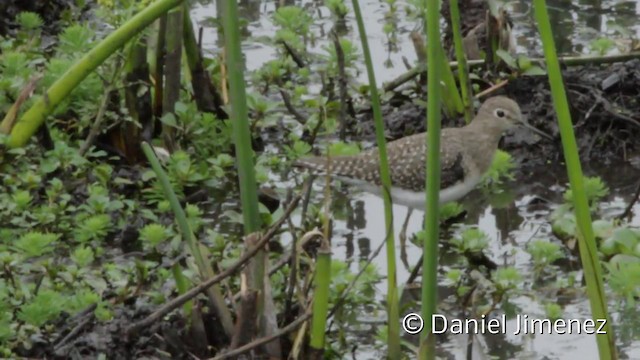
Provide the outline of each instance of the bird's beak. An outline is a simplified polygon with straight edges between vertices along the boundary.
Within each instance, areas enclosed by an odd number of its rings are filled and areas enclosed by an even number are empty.
[[[529,124],[526,117],[523,117],[522,122],[521,124],[526,128],[530,130],[544,138],[548,140],[553,140],[552,136],[544,132]]]

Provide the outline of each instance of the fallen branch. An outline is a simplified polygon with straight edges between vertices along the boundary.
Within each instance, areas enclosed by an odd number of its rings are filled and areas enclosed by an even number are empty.
[[[636,190],[633,197],[625,209],[623,213],[618,216],[617,219],[623,219],[627,217],[631,214],[632,209],[639,199],[640,195],[640,183],[638,183]]]
[[[307,117],[298,111],[292,104],[290,95],[282,88],[280,88],[279,91],[282,97],[283,101],[284,104],[287,109],[292,115],[301,125],[305,125],[307,121]]]
[[[54,351],[57,352],[62,348],[73,338],[87,325],[94,319],[94,311],[98,304],[92,304],[87,308],[80,312],[70,319],[71,321],[76,320],[81,320],[69,333],[54,344]]]
[[[509,80],[503,80],[492,86],[477,94],[475,96],[476,99],[479,99],[487,95],[492,93],[505,86],[508,84]]]
[[[567,66],[592,65],[597,65],[623,62],[635,59],[640,58],[640,52],[631,52],[631,53],[608,56],[580,56],[562,57],[558,59],[561,64]],[[411,80],[417,76],[426,72],[426,65],[418,65],[383,85],[384,92],[392,91],[401,85]],[[472,60],[468,61],[469,69],[484,66],[484,60]],[[533,58],[535,59],[530,59],[532,64],[540,66],[545,65],[545,60],[541,58]],[[450,67],[455,70],[458,66],[458,61],[449,62]]]
[[[228,358],[236,356],[247,352],[255,348],[272,341],[294,330],[311,318],[312,312],[306,312],[306,313],[277,332],[269,336],[263,337],[236,349],[229,351],[215,357],[208,359],[209,360],[219,360]]]
[[[268,243],[271,238],[275,235],[280,227],[286,220],[296,207],[302,196],[295,196],[282,215],[266,232],[256,243],[256,245],[244,254],[233,264],[217,275],[203,282],[181,295],[170,301],[144,319],[128,327],[125,333],[127,338],[136,334],[139,330],[149,326],[161,318],[184,304],[205,290],[232,275],[237,271]],[[254,236],[257,234],[253,233],[246,236]]]

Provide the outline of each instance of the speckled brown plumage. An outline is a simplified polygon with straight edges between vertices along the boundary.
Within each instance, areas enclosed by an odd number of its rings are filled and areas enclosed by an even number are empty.
[[[425,184],[426,145],[426,133],[421,133],[396,140],[387,144],[387,151],[392,185],[414,191],[423,191]],[[381,180],[379,169],[379,158],[378,149],[374,148],[353,156],[344,156],[332,157],[330,161],[331,167],[329,171],[332,175],[359,180],[380,186]],[[463,158],[460,141],[454,140],[443,147],[449,150],[441,152],[441,187],[445,188],[454,184],[464,178]],[[327,158],[323,157],[304,158],[296,163],[300,166],[325,173],[327,169]],[[443,139],[452,137],[447,136],[453,129],[442,129]]]
[[[441,190],[454,187],[470,179],[473,180],[451,198],[459,198],[477,183],[481,177],[489,168],[499,141],[504,131],[522,120],[520,109],[515,102],[505,97],[494,97],[487,100],[480,108],[477,115],[470,124],[460,128],[447,128],[442,130],[440,143],[441,177]],[[426,132],[388,142],[387,149],[392,186],[400,190],[415,193],[423,193],[425,188],[426,140]],[[312,157],[299,160],[296,165],[324,173],[328,172],[352,183],[366,185],[371,189],[381,186],[378,149],[374,148],[353,156],[341,156],[333,157],[329,160],[325,157]]]

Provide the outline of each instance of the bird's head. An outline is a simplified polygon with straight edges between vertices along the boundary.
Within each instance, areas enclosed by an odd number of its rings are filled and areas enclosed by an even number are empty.
[[[519,106],[514,100],[503,96],[496,96],[488,99],[482,104],[478,112],[478,116],[491,121],[494,124],[498,125],[503,131],[524,123],[524,119]]]
[[[546,138],[552,138],[549,135],[528,124],[524,115],[523,115],[519,106],[515,101],[507,97],[501,96],[496,96],[488,99],[483,103],[478,112],[478,116],[488,120],[495,126],[504,132],[516,126],[523,126]]]

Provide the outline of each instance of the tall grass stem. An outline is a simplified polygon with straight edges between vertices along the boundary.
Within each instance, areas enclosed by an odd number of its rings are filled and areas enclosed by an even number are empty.
[[[358,0],[352,0],[354,12],[359,31],[369,82],[369,88],[374,118],[379,158],[379,169],[382,182],[385,219],[386,236],[385,237],[387,262],[387,282],[388,286],[387,301],[388,331],[387,346],[388,356],[391,360],[401,358],[400,337],[400,325],[397,287],[395,246],[391,192],[391,178],[384,131],[384,123],[382,117],[381,107],[373,65],[365,28]]]
[[[426,14],[427,46],[427,71],[428,81],[427,128],[428,132],[427,139],[426,185],[425,230],[426,234],[423,246],[422,303],[421,311],[425,326],[422,332],[419,350],[420,360],[435,359],[435,339],[431,331],[432,317],[436,309],[437,273],[439,226],[440,155],[441,106],[440,91],[440,70],[441,59],[437,58],[442,55],[439,24],[439,0],[426,0],[427,10]]]
[[[600,334],[596,335],[600,359],[617,359],[617,353],[615,345],[615,339],[610,319],[607,312],[607,303],[604,288],[601,266],[599,261],[589,206],[583,182],[583,176],[569,108],[557,55],[552,31],[545,0],[534,0],[534,9],[536,21],[539,29],[542,41],[554,106],[557,114],[567,171],[574,199],[574,205],[578,231],[579,250],[585,278],[592,315],[593,319],[607,319],[605,329],[606,334]]]

